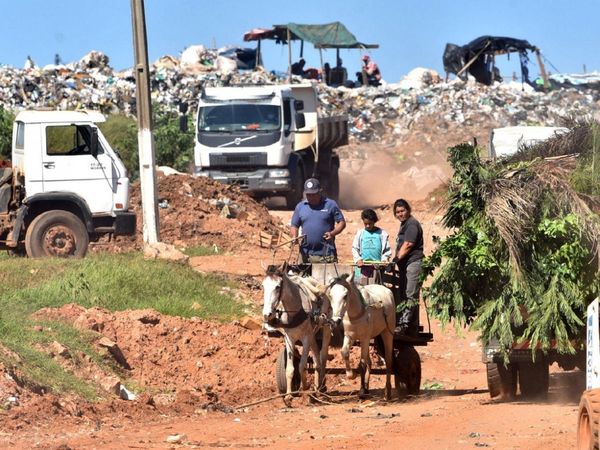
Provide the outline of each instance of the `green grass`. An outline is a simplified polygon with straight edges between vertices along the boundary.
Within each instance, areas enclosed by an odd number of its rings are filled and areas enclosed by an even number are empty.
[[[221,249],[216,246],[210,246],[212,247],[204,246],[197,246],[195,247],[190,247],[183,250],[186,255],[191,257],[202,256],[208,256],[222,253]]]
[[[101,254],[91,255],[81,260],[44,259],[38,260],[0,256],[0,343],[20,356],[18,363],[0,352],[0,361],[10,366],[15,364],[31,384],[44,386],[56,392],[74,391],[88,399],[94,398],[96,394],[93,388],[62,369],[54,360],[40,350],[56,340],[69,349],[72,355],[82,352],[106,370],[118,371],[117,367],[106,362],[102,355],[98,354],[91,344],[95,336],[93,332],[82,332],[65,323],[34,320],[29,315],[43,307],[59,307],[68,303],[76,303],[86,307],[98,306],[112,311],[153,308],[163,314],[185,317],[195,317],[224,321],[244,315],[244,307],[227,293],[220,290],[228,283],[216,277],[199,274],[188,266],[159,260],[144,260],[141,255],[132,253],[119,255]],[[44,332],[36,331],[32,328],[38,324],[44,325]]]

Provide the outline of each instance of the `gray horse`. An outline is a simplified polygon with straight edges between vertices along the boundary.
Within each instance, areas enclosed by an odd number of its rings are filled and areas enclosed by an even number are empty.
[[[295,343],[300,342],[302,350],[299,366],[303,390],[308,388],[305,369],[307,362],[309,350],[313,352],[316,368],[316,378],[315,389],[325,389],[325,369],[327,360],[329,343],[331,338],[331,330],[326,317],[319,325],[313,316],[314,306],[318,301],[316,281],[309,279],[305,280],[297,276],[289,276],[285,273],[286,265],[279,268],[270,266],[262,283],[264,292],[263,317],[265,323],[279,330],[283,334],[287,352],[286,376],[287,382],[287,389],[284,401],[287,406],[291,406],[292,394],[292,381],[294,374],[294,365]],[[322,326],[322,343],[320,351],[315,336],[315,332]],[[324,301],[320,308],[322,314],[326,314],[329,309],[329,301]]]
[[[344,335],[344,340],[341,353],[345,363],[347,377],[352,380],[356,375],[350,366],[349,357],[351,345],[355,341],[359,341],[361,349],[360,370],[361,380],[360,397],[364,397],[368,392],[371,364],[369,353],[369,344],[372,337],[381,336],[383,341],[384,347],[386,370],[386,377],[385,400],[391,400],[391,378],[393,351],[393,333],[395,325],[395,305],[392,291],[384,286],[376,284],[358,287],[353,283],[353,275],[343,275],[333,280],[330,285],[330,292],[332,308],[332,323],[337,326],[343,321]]]

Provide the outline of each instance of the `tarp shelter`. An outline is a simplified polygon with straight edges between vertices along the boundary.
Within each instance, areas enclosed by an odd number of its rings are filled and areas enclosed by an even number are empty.
[[[303,52],[303,45],[304,41],[312,43],[315,48],[321,49],[334,48],[338,50],[337,57],[339,60],[339,48],[349,49],[354,48],[358,49],[379,48],[378,44],[368,44],[360,42],[341,22],[333,22],[327,24],[317,25],[313,25],[290,23],[283,25],[275,25],[269,29],[260,28],[254,29],[244,34],[244,41],[258,41],[257,56],[258,61],[260,58],[260,42],[265,39],[274,40],[278,43],[289,44],[289,41],[297,40],[301,40],[301,57]],[[289,46],[289,65],[291,71],[291,46]]]
[[[448,43],[445,48],[443,58],[444,68],[447,73],[453,73],[465,80],[468,72],[479,82],[490,86],[495,81],[502,81],[498,70],[495,66],[495,56],[510,53],[519,53],[522,79],[525,83],[532,84],[529,78],[529,70],[527,65],[529,61],[528,51],[536,54],[544,82],[547,83],[546,73],[540,57],[539,49],[528,42],[529,41],[505,37],[482,36],[463,46]]]

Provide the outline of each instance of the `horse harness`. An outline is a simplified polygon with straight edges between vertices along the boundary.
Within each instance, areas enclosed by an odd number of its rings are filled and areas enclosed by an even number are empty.
[[[314,325],[321,326],[328,320],[320,313],[324,302],[322,296],[316,294],[316,302],[311,302],[311,309],[310,314],[303,308],[296,310],[291,310],[279,309],[275,310],[277,323],[273,325],[285,329],[297,328],[309,318]],[[291,314],[291,319],[286,323],[281,322],[281,318],[284,313],[288,313],[288,319]],[[281,297],[283,289],[280,286],[278,294],[277,303],[281,305]]]

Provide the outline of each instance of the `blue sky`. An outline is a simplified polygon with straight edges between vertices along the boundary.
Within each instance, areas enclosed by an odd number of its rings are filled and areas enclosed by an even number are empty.
[[[385,80],[395,82],[414,67],[431,67],[443,74],[442,55],[446,42],[462,45],[481,35],[488,34],[525,39],[537,46],[559,72],[582,72],[584,63],[588,71],[600,70],[600,35],[597,24],[600,13],[600,0],[542,1],[497,0],[493,2],[470,0],[382,0],[375,2],[367,0],[290,1],[258,0],[145,0],[150,62],[165,54],[177,55],[190,44],[247,46],[242,39],[243,33],[255,27],[263,27],[290,22],[315,24],[341,20],[362,42],[379,43],[380,47],[370,53],[380,67]],[[133,62],[130,0],[23,0],[17,1],[2,0],[2,13],[0,17],[0,63],[21,67],[29,54],[39,66],[51,63],[58,52],[65,62],[76,60],[92,49],[103,51],[109,56],[111,65],[116,69],[131,67]],[[287,47],[266,40],[262,46],[266,69],[286,70],[287,65]],[[342,50],[341,56],[350,73],[358,70],[360,54],[357,50]],[[499,57],[498,64],[504,76],[518,70],[518,59],[514,54],[508,62],[506,56]],[[319,53],[309,44],[304,46],[307,66],[319,66]],[[324,52],[324,61],[335,62],[335,50]],[[299,57],[299,44],[293,44],[293,59]],[[531,68],[531,75],[538,75],[537,66]]]

